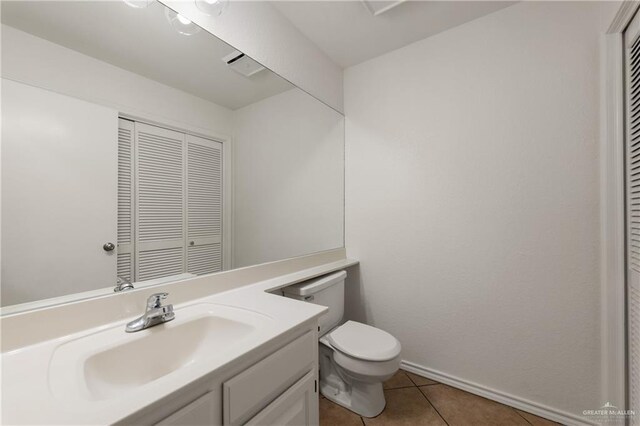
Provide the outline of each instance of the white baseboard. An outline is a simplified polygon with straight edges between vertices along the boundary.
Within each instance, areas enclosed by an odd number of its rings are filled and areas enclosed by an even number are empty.
[[[491,389],[481,385],[458,378],[408,361],[402,360],[400,368],[407,371],[436,381],[480,396],[536,415],[565,425],[574,426],[597,425],[588,421],[581,417],[515,396]]]

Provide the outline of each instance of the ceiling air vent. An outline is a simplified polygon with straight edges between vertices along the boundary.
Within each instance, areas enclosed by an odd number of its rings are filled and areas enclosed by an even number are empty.
[[[242,75],[246,77],[252,76],[261,71],[265,69],[264,67],[243,53],[236,50],[221,59],[233,70]]]

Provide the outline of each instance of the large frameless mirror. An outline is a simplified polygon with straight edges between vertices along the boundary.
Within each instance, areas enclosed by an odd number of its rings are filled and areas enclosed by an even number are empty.
[[[2,255],[1,300],[4,313],[122,290],[171,281],[343,247],[344,116],[156,1],[139,1],[2,1],[2,70],[1,221]]]

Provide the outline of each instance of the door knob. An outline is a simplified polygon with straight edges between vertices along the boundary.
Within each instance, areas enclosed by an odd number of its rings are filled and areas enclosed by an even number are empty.
[[[104,251],[108,251],[106,252],[112,251],[115,249],[116,245],[110,242],[108,242],[103,245],[103,247]]]

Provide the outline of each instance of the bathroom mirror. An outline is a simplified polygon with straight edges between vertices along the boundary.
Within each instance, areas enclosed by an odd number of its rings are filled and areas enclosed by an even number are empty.
[[[344,116],[156,1],[11,1],[2,3],[2,128],[1,305],[4,314],[47,304],[111,293],[118,282],[122,289],[130,282],[139,287],[314,253],[343,246]]]

